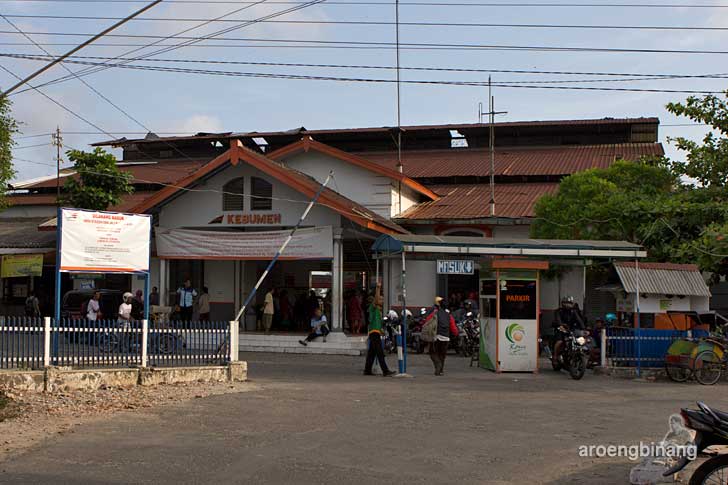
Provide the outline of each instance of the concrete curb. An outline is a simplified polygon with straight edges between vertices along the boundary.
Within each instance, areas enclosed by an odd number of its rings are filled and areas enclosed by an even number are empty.
[[[618,378],[633,379],[658,380],[664,380],[668,379],[664,368],[641,368],[639,378],[637,375],[637,369],[633,367],[599,367],[594,367],[594,373],[600,375],[604,375]]]
[[[105,387],[114,387],[129,388],[137,386],[152,386],[156,385],[197,382],[247,382],[247,362],[233,362],[225,366],[149,368],[101,369],[74,369],[67,367],[57,367],[51,366],[39,371],[8,371],[0,372],[0,388],[34,392],[53,392],[77,390],[93,391]]]

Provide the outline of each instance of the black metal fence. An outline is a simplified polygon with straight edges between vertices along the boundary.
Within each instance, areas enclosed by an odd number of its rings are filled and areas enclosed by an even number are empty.
[[[48,365],[70,366],[74,368],[192,366],[219,365],[236,360],[237,324],[233,322],[207,321],[151,323],[144,321],[121,322],[113,320],[61,320],[58,326],[49,318],[0,317],[0,369],[41,369]]]

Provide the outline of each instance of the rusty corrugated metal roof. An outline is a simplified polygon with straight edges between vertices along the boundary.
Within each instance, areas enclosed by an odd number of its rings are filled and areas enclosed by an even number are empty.
[[[643,156],[660,156],[665,153],[660,143],[626,143],[601,145],[544,147],[533,148],[523,147],[497,147],[495,155],[495,176],[566,175],[592,168],[608,168],[616,159],[637,160]],[[489,150],[485,149],[464,149],[403,151],[402,156],[404,174],[414,178],[430,178],[460,176],[490,176]],[[372,161],[393,168],[397,166],[397,152],[368,152],[359,154]]]
[[[486,218],[491,217],[489,204],[491,196],[490,186],[486,184],[461,184],[457,185],[435,185],[429,187],[442,198],[438,200],[420,203],[394,218],[401,223],[419,220],[444,220]],[[556,192],[560,184],[554,183],[528,183],[524,184],[495,184],[496,217],[507,218],[524,218],[533,217],[533,211],[536,201],[544,194]]]
[[[56,205],[56,194],[16,194],[7,196],[8,203],[12,206],[47,205]],[[128,211],[133,207],[152,195],[157,192],[149,191],[142,191],[122,196],[121,204],[108,208],[112,211],[124,212]]]
[[[650,294],[684,296],[699,296],[710,297],[711,293],[697,266],[693,265],[683,265],[668,263],[641,263],[637,266],[632,262],[616,262],[615,268],[625,291],[629,293],[635,293],[639,290],[640,294]]]
[[[173,159],[156,162],[133,164],[123,164],[119,166],[121,171],[131,173],[133,177],[133,183],[142,184],[171,184],[181,179],[194,172],[207,163],[210,159],[191,159],[175,160]],[[32,185],[24,186],[23,189],[53,188],[56,187],[56,179],[52,178]],[[62,183],[65,183],[65,177],[62,177]],[[76,177],[76,175],[72,175],[68,177]]]

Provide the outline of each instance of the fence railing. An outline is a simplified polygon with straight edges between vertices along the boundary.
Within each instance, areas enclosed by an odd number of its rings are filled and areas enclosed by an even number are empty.
[[[41,369],[49,365],[68,366],[78,368],[187,366],[216,365],[237,360],[238,342],[238,323],[217,321],[167,322],[160,324],[150,324],[146,321],[118,322],[114,320],[61,320],[57,326],[51,318],[21,318],[0,317],[0,369]]]
[[[707,336],[708,332],[701,330],[684,331],[678,330],[642,329],[619,327],[609,327],[602,330],[602,349],[607,349],[602,354],[602,365],[613,367],[663,367],[665,362],[665,356],[669,347],[675,340],[683,338],[698,338]]]

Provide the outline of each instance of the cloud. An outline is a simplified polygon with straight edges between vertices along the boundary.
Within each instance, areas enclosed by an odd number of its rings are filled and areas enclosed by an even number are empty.
[[[213,132],[224,132],[224,125],[221,119],[214,116],[202,114],[198,114],[190,117],[178,124],[173,124],[174,129],[170,131],[178,131],[182,133]]]

